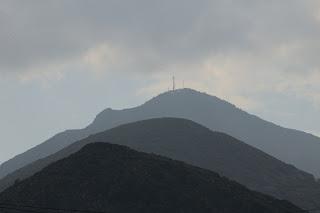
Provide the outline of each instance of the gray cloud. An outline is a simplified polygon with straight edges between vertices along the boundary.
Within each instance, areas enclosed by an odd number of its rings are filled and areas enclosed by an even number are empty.
[[[157,66],[175,63],[188,63],[216,55],[228,57],[235,54],[249,53],[257,57],[263,57],[267,54],[273,54],[276,48],[283,46],[282,51],[288,50],[281,57],[269,63],[280,63],[279,67],[284,70],[307,70],[320,66],[316,56],[319,50],[318,41],[320,32],[319,27],[319,21],[316,16],[318,6],[315,1],[309,0],[256,1],[248,0],[237,1],[231,0],[200,1],[182,0],[147,1],[149,0],[121,1],[112,0],[106,1],[88,1],[82,0],[72,1],[48,1],[35,0],[31,1],[3,1],[0,11],[1,24],[0,45],[0,72],[26,71],[42,65],[64,63],[82,56],[89,50],[107,42],[120,49],[135,58],[138,67],[131,67],[130,71],[146,71],[159,70]]]

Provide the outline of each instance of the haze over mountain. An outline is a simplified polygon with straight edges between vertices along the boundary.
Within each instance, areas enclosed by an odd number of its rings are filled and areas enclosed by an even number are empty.
[[[190,119],[213,130],[224,132],[237,138],[287,163],[292,164],[300,169],[311,173],[319,177],[320,175],[320,169],[319,165],[320,159],[320,138],[304,132],[291,129],[284,128],[272,123],[263,120],[255,116],[245,112],[235,106],[216,97],[212,96],[189,89],[181,89],[174,91],[166,92],[137,107],[123,110],[113,110],[109,108],[98,114],[93,122],[84,129],[74,130],[68,130],[58,134],[41,144],[23,153],[4,163],[0,167],[0,178],[34,161],[54,153],[71,144],[76,141],[98,132],[123,124],[140,120],[159,117],[176,117]]]
[[[217,212],[234,213],[288,213],[302,210],[285,201],[281,201],[273,198],[250,190],[237,183],[224,178],[213,172],[188,165],[184,163],[154,155],[138,152],[123,146],[100,143],[94,143],[86,146],[76,153],[45,168],[40,172],[29,178],[16,184],[4,192],[0,194],[0,203],[19,204],[34,206],[111,212],[118,213],[140,213],[149,212],[160,213],[177,212],[192,213],[196,212],[201,213]],[[14,211],[1,211],[5,213]]]
[[[284,163],[265,153],[223,133],[214,132],[192,121],[178,118],[159,118],[127,124],[96,134],[77,142],[54,154],[26,166],[12,173],[0,181],[0,191],[13,184],[18,180],[22,180],[34,174],[49,165],[78,151],[87,144],[95,142],[109,142],[122,145],[125,145],[137,150],[150,153],[154,153],[178,160],[203,168],[211,170],[236,181],[248,187],[253,190],[268,194],[281,199],[286,199],[299,206],[307,209],[315,207],[320,204],[320,185],[314,180],[313,176]]]

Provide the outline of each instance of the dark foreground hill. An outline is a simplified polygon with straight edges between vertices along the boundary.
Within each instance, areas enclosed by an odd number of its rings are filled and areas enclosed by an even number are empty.
[[[45,168],[40,172],[8,189],[0,195],[0,203],[15,203],[34,206],[111,212],[116,213],[179,213],[211,213],[215,212],[234,213],[287,213],[299,211],[300,209],[285,201],[281,201],[259,193],[251,191],[237,183],[221,177],[216,173],[188,165],[184,163],[153,155],[135,151],[123,146],[100,143],[94,143],[84,147],[78,152]]]
[[[101,142],[110,142],[116,144],[125,145],[137,150],[149,153],[154,153],[178,160],[203,168],[211,170],[238,182],[254,190],[282,199],[288,200],[297,205],[303,208],[313,208],[320,204],[320,185],[313,179],[312,175],[308,174],[280,161],[265,153],[223,133],[214,132],[194,122],[184,119],[168,118],[141,121],[124,125],[97,134],[75,143],[60,151],[48,157],[27,166],[13,173],[0,181],[0,191],[11,185],[17,180],[22,180],[32,175],[52,163],[68,156],[78,151],[87,144],[98,141]]]
[[[183,89],[172,92],[166,92],[154,98],[142,105],[131,109],[117,110],[107,109],[98,114],[94,122],[83,129],[75,130],[70,130],[60,133],[41,144],[23,153],[4,163],[0,167],[0,178],[34,161],[54,153],[75,142],[88,136],[126,123],[153,118],[166,117],[178,117],[192,120],[213,130],[223,132],[239,139],[279,159],[284,162],[295,165],[299,169],[306,171],[320,178],[320,169],[319,165],[320,159],[320,138],[300,131],[284,128],[256,117],[243,111],[231,104],[216,97],[212,96],[189,89]]]

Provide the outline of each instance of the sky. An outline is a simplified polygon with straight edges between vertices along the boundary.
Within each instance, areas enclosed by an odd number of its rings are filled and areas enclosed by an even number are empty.
[[[137,106],[159,93],[166,91],[170,87],[172,75],[176,76],[177,88],[181,87],[184,80],[185,86],[214,95],[226,100],[251,113],[283,126],[298,129],[320,136],[320,21],[320,2],[316,0],[172,0],[112,0],[98,1],[76,0],[28,0],[1,0],[0,11],[0,163],[42,142],[57,133],[66,129],[82,128],[91,122],[97,113],[108,107],[119,109]]]

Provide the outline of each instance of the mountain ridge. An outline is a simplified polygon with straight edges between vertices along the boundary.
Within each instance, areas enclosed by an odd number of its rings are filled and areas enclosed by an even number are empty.
[[[113,144],[95,142],[83,147],[75,153],[48,166],[31,177],[16,184],[0,194],[0,203],[21,203],[28,205],[70,209],[79,209],[97,211],[115,212],[119,213],[126,212],[140,213],[155,212],[159,213],[170,212],[200,213],[219,212],[231,213],[235,212],[242,213],[258,212],[265,213],[288,213],[302,210],[285,201],[281,201],[265,195],[252,191],[241,185],[220,176],[216,173],[156,155],[135,151],[127,147]]]
[[[313,208],[317,205],[320,205],[320,185],[315,181],[313,176],[281,161],[224,133],[214,132],[206,127],[189,120],[177,118],[155,118],[122,125],[90,136],[71,145],[54,154],[35,162],[12,173],[0,181],[0,191],[13,184],[17,179],[22,180],[30,176],[44,168],[50,164],[68,156],[80,150],[85,145],[97,141],[124,145],[139,151],[158,154],[196,166],[216,172],[240,183],[254,190],[282,199],[286,199],[303,208]]]
[[[224,132],[245,142],[287,163],[295,165],[299,169],[309,172],[320,178],[320,168],[317,166],[320,161],[320,138],[298,130],[288,129],[264,120],[254,115],[248,113],[227,102],[216,97],[212,96],[189,89],[182,89],[175,91],[165,92],[136,107],[120,110],[113,110],[109,108],[99,113],[96,117],[93,122],[83,129],[73,130],[69,130],[58,134],[39,145],[1,164],[0,169],[0,178],[36,160],[47,156],[62,149],[62,148],[90,135],[126,123],[153,118],[162,117],[175,117],[189,119],[201,124],[215,131]]]
[[[313,134],[298,130],[284,127],[269,121],[264,120],[258,116],[248,113],[235,105],[219,98],[208,94],[190,89],[181,89],[176,91],[164,92],[152,98],[143,104],[137,107],[120,110],[105,110],[98,114],[93,123],[86,128],[93,130],[98,130],[94,127],[108,125],[109,120],[116,119],[120,120],[114,125],[120,125],[126,122],[121,122],[124,116],[118,114],[127,114],[129,122],[159,117],[173,117],[189,119],[207,127],[214,131],[224,132],[245,142],[287,163],[292,164],[300,169],[311,173],[317,177],[320,177],[320,168],[317,166],[320,161],[320,138]],[[194,114],[190,109],[183,112],[178,112],[179,110],[183,111],[187,105],[193,105],[190,107],[198,111]],[[148,115],[142,115],[151,108],[154,110]],[[204,105],[208,103],[209,107],[197,106],[198,103]],[[219,116],[222,111],[225,117]],[[201,111],[209,112],[201,115]],[[260,132],[254,136],[253,132]],[[135,113],[140,115],[130,115]],[[247,122],[243,124],[243,119]],[[230,120],[225,121],[226,117]],[[207,118],[211,116],[212,120]],[[270,137],[270,141],[266,139]]]

